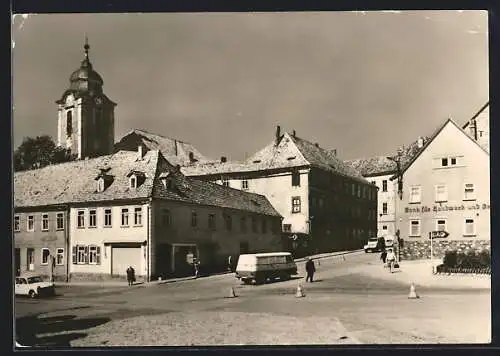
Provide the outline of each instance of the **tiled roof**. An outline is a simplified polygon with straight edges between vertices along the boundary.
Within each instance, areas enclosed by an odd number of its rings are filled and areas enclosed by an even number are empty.
[[[358,171],[361,175],[365,176],[370,176],[395,173],[396,171],[396,164],[385,156],[375,156],[377,157],[364,158],[345,161],[345,163],[350,165],[354,169]]]
[[[218,163],[196,164],[188,166],[182,168],[183,173],[189,176],[211,175],[229,173],[264,171],[274,169],[312,166],[318,168],[352,178],[367,183],[361,174],[335,156],[331,151],[318,147],[314,144],[306,140],[285,133],[281,136],[279,144],[275,145],[274,141],[243,162],[232,162]]]
[[[112,155],[48,166],[40,169],[18,172],[14,173],[14,204],[16,208],[43,206],[70,203],[91,203],[101,201],[128,200],[153,197],[153,198],[183,201],[189,203],[206,205],[241,210],[273,216],[281,216],[264,196],[185,177],[156,150],[146,152],[142,160],[137,160],[138,152],[120,151]],[[97,184],[95,179],[103,170],[114,178],[112,182],[103,192],[97,192]],[[135,189],[129,188],[129,179],[127,175],[132,171],[144,173],[144,181]],[[169,189],[165,188],[161,182],[160,177],[171,179],[172,184]]]
[[[48,166],[40,169],[18,172],[14,173],[14,207],[39,206],[66,203],[87,202],[124,199],[145,198],[150,196],[158,158],[158,151],[150,151],[145,154],[142,160],[137,160],[137,152],[121,151],[114,154],[85,160],[75,161]],[[102,192],[97,192],[97,184],[95,179],[103,168],[110,168],[107,173],[114,178],[110,186]],[[145,181],[136,189],[130,189],[127,174],[132,170],[140,171],[145,173]]]
[[[178,140],[151,133],[144,130],[134,129],[121,138],[121,140],[115,144],[115,150],[129,150],[136,151],[139,143],[140,143],[149,150],[159,150],[168,161],[174,165],[178,164],[182,166],[190,164],[190,152],[198,162],[209,162],[211,160],[203,156],[192,144]]]

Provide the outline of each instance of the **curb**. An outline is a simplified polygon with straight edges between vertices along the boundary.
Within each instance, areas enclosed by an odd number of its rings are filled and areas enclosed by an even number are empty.
[[[340,256],[347,255],[355,253],[364,251],[363,249],[359,249],[357,250],[347,251],[337,252],[333,252],[329,254],[317,257],[309,257],[313,260],[317,260]],[[296,262],[302,262],[306,261],[307,256],[303,258],[299,258],[294,260]]]

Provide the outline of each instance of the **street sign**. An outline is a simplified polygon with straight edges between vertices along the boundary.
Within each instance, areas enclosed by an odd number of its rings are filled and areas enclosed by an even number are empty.
[[[449,236],[449,233],[445,231],[433,231],[429,233],[429,239],[443,238],[447,238],[445,237]]]

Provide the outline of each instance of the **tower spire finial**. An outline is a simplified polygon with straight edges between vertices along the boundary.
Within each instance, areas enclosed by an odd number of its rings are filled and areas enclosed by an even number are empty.
[[[88,51],[90,47],[88,43],[88,38],[86,32],[85,35],[85,42],[84,47],[85,53],[85,57],[88,58]]]

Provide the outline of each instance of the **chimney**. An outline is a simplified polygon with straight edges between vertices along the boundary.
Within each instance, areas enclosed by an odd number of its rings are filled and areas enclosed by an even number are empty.
[[[469,125],[470,130],[470,134],[474,140],[477,140],[477,124],[475,118],[472,118]]]
[[[178,154],[177,140],[174,140],[175,155],[176,157]]]
[[[293,130],[292,135],[295,139],[296,136],[296,132],[297,131]]]
[[[317,143],[313,144],[318,148],[319,148],[319,144]]]
[[[142,160],[143,156],[143,149],[142,144],[140,144],[138,145],[137,156],[137,160]]]
[[[192,164],[193,163],[197,161],[194,157],[194,156],[193,152],[189,152],[189,160]]]
[[[227,158],[225,156],[221,156],[220,161],[222,163],[226,163],[227,162]]]
[[[280,127],[278,124],[276,128],[275,145],[278,145],[279,143],[281,134]]]
[[[424,145],[424,141],[423,137],[419,136],[417,140],[417,144],[418,148],[422,148]]]

